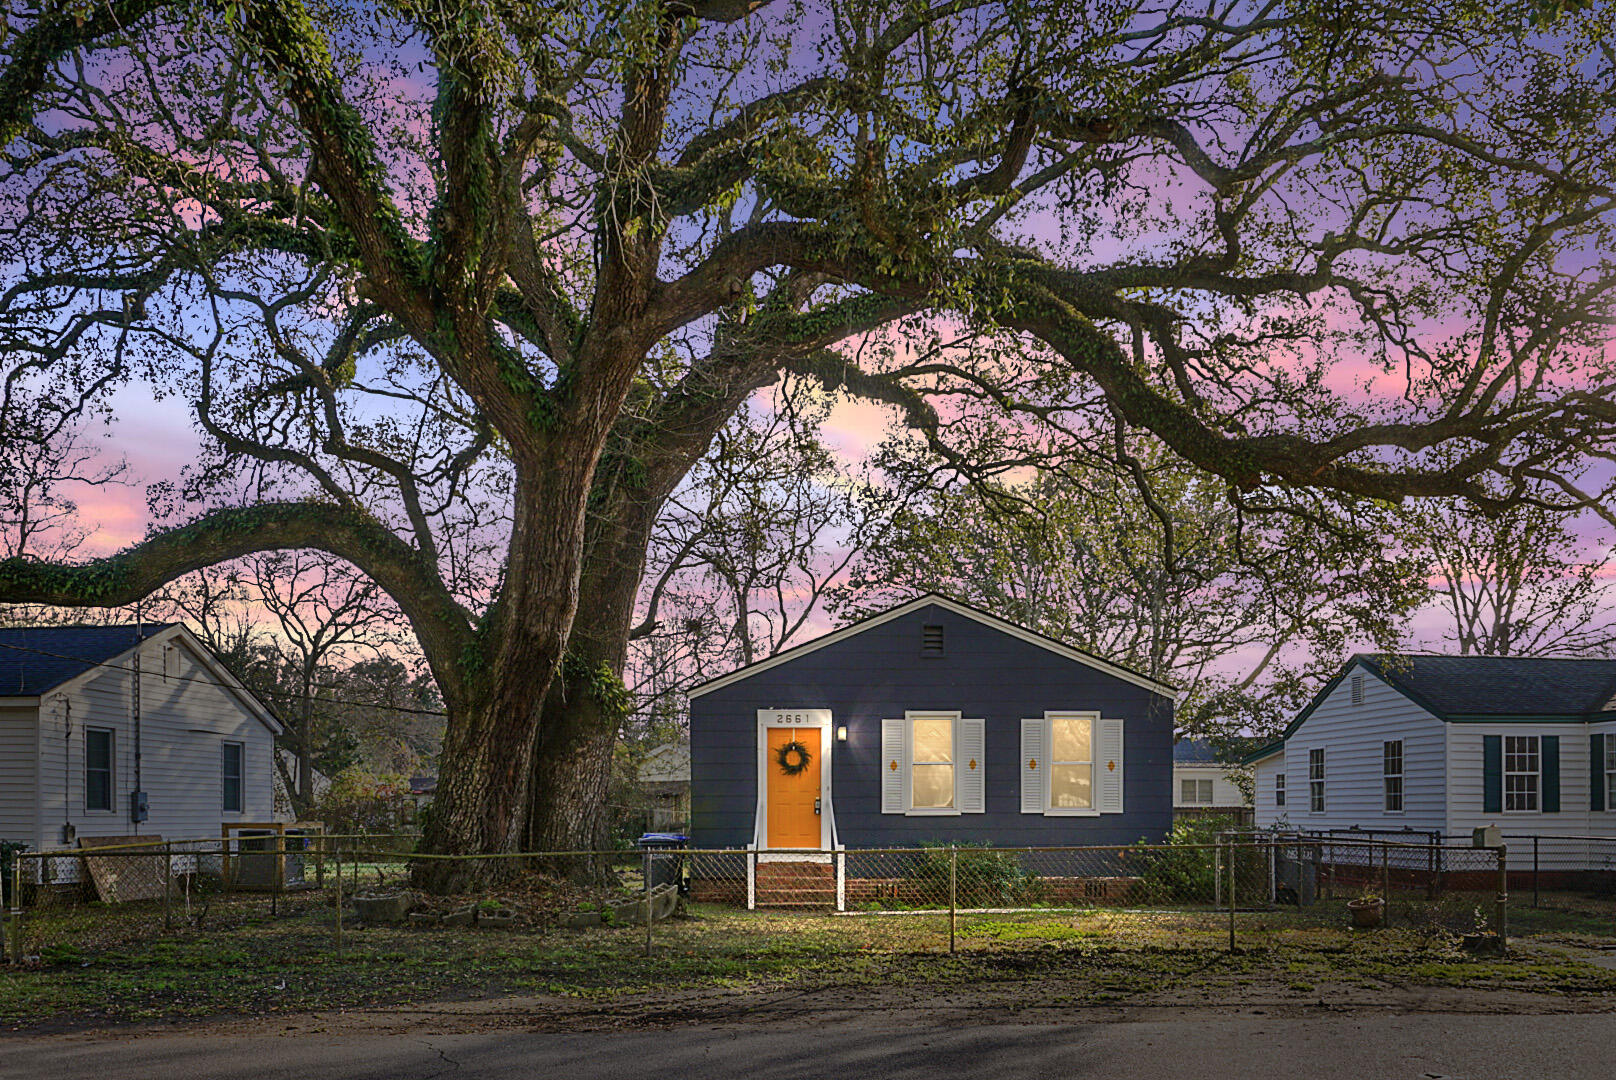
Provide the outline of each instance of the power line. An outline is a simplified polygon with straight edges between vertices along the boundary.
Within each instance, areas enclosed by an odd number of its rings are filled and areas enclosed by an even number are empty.
[[[447,713],[443,711],[382,704],[342,698],[320,698],[313,695],[271,690],[259,690],[240,684],[239,688],[255,696],[268,696],[292,700],[317,702],[436,717],[446,717]],[[0,648],[71,661],[91,667],[104,668],[133,674],[135,668],[108,661],[96,661],[81,657],[13,644],[0,642]],[[232,690],[239,687],[215,679],[175,674],[163,678],[181,682],[192,682]],[[334,684],[310,684],[321,689],[340,689]],[[142,644],[151,639],[144,639],[138,644]]]

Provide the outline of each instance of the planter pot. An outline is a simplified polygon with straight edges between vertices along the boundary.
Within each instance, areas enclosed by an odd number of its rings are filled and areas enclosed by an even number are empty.
[[[363,895],[353,897],[353,903],[358,917],[363,921],[369,923],[395,923],[402,922],[413,906],[413,898],[407,893],[381,895]]]
[[[1352,900],[1347,903],[1353,926],[1359,928],[1372,928],[1381,926],[1384,920],[1385,904],[1384,899],[1374,899],[1370,900]]]

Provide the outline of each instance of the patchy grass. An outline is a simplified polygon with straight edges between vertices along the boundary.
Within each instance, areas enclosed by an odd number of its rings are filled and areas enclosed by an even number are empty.
[[[161,921],[118,912],[123,939],[90,947],[54,937],[37,962],[0,973],[0,1022],[14,1026],[61,1022],[84,1024],[398,1005],[499,995],[525,995],[587,1002],[674,1002],[688,1013],[695,998],[787,989],[923,993],[1002,990],[1012,999],[1071,1005],[1164,1001],[1185,993],[1205,1001],[1229,1001],[1259,991],[1282,999],[1312,993],[1316,986],[1443,986],[1573,993],[1616,992],[1616,975],[1584,964],[1538,958],[1469,960],[1457,951],[1455,938],[1430,926],[1350,934],[1337,914],[1241,913],[1235,921],[1239,952],[1228,954],[1226,915],[1110,911],[961,916],[957,925],[958,955],[949,955],[947,915],[802,915],[695,906],[690,917],[654,927],[655,955],[644,956],[644,927],[520,931],[394,927],[348,928],[341,953],[334,947],[335,913],[317,897],[283,904],[279,916],[220,910],[217,920],[163,934]],[[49,923],[42,919],[34,940],[43,940]]]

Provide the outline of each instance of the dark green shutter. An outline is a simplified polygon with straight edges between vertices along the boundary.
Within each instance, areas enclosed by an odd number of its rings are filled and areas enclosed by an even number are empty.
[[[1542,803],[1543,813],[1557,813],[1561,810],[1560,787],[1560,777],[1559,736],[1543,736],[1540,741],[1542,780]]]
[[[1590,811],[1605,811],[1605,788],[1604,757],[1605,751],[1603,734],[1590,734]]]
[[[1487,813],[1502,813],[1503,799],[1503,753],[1501,736],[1490,735],[1484,737],[1484,763],[1483,776],[1484,788],[1483,811]]]

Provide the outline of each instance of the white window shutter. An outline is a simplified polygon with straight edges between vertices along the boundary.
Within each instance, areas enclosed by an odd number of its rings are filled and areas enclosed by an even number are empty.
[[[957,804],[962,813],[983,813],[985,809],[985,721],[980,719],[960,719],[959,724],[959,751],[956,758]]]
[[[1021,813],[1043,814],[1046,810],[1045,777],[1047,770],[1044,751],[1046,724],[1044,719],[1022,719],[1021,736],[1021,752],[1019,766],[1021,778]]]
[[[907,775],[905,748],[906,721],[900,718],[882,720],[881,799],[881,813],[886,814],[904,814],[906,809],[905,783]]]
[[[1124,720],[1102,718],[1099,722],[1098,756],[1095,766],[1098,775],[1097,794],[1097,807],[1101,813],[1123,813],[1124,745]]]

